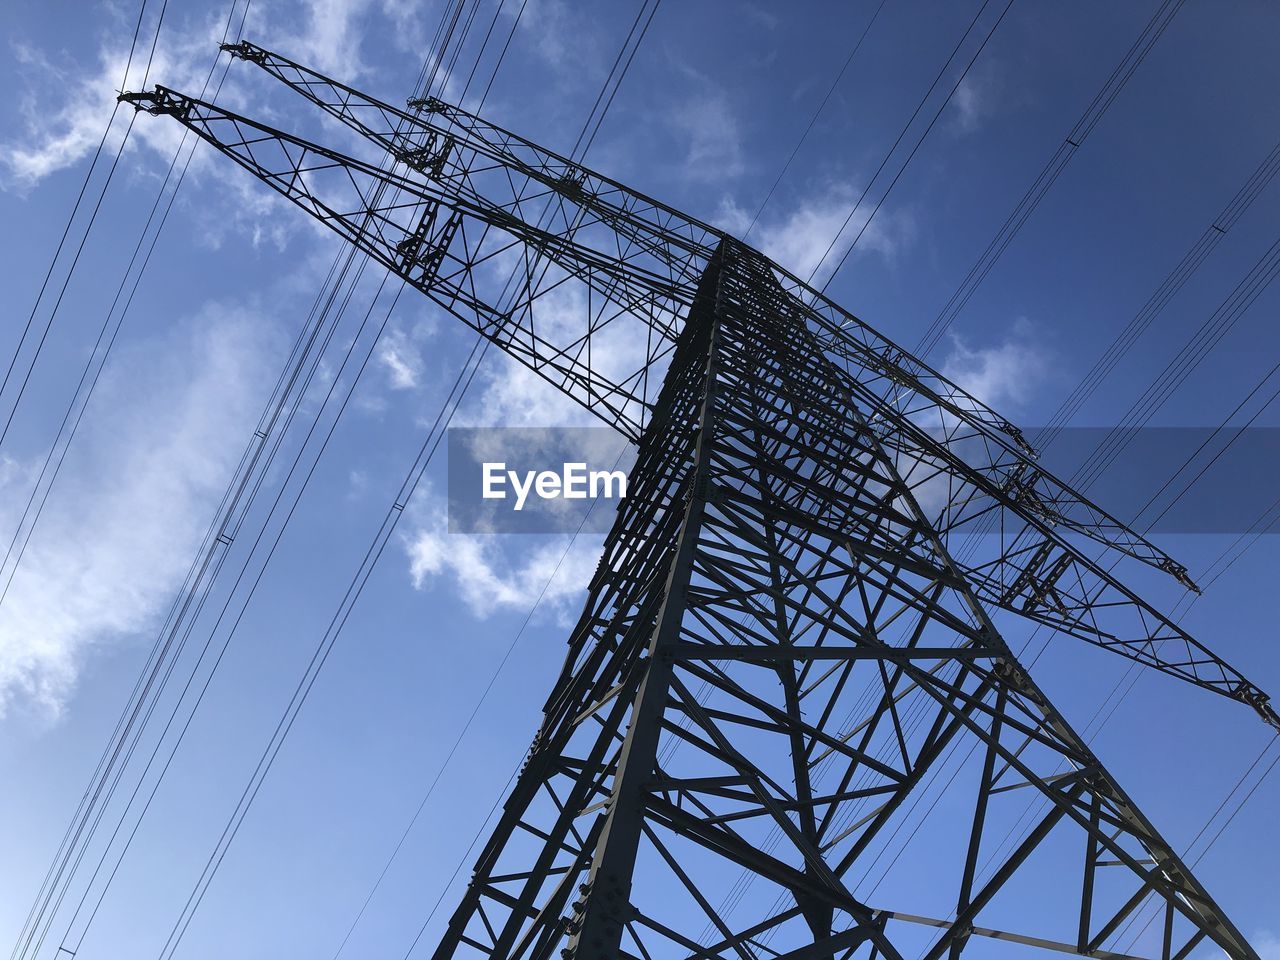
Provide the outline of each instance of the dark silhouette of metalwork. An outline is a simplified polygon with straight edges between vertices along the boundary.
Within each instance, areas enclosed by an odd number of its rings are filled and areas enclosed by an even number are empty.
[[[1007,610],[1253,708],[1275,728],[1280,722],[1260,690],[1120,582],[1092,554],[1131,558],[1195,585],[1161,550],[1042,469],[1015,426],[742,241],[435,98],[393,107],[251,43],[229,46],[348,127],[349,154],[298,137],[163,87],[121,97],[143,111],[169,115],[638,444],[639,457],[533,745],[434,956],[557,957],[899,958],[922,949],[925,957],[1044,950],[1097,957],[1143,907],[1160,905],[1154,949],[1171,960],[1212,941],[1235,959],[1257,954],[1018,662],[991,617]],[[942,796],[947,826],[924,816],[925,837],[895,873],[924,779],[962,745],[972,756]]]

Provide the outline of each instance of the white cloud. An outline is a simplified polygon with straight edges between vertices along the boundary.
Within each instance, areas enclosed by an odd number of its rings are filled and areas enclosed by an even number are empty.
[[[767,213],[755,226],[748,239],[772,259],[804,280],[823,261],[824,268],[815,279],[820,282],[850,247],[874,206],[868,197],[832,247],[832,242],[857,201],[860,191],[847,182],[836,182],[792,205],[789,212],[780,218],[773,218]],[[882,209],[858,239],[857,255],[875,253],[892,262],[915,235],[914,219],[909,212]],[[731,200],[726,200],[719,211],[718,220],[730,232],[743,236],[750,224],[750,216]],[[822,260],[829,247],[832,251]]]
[[[464,404],[453,422],[460,426],[542,427],[547,426],[595,425],[598,421],[580,405],[529,368],[491,348],[475,384],[481,389],[471,395],[475,398]]]
[[[1262,960],[1280,960],[1280,936],[1269,932],[1261,932],[1252,939],[1251,944]]]
[[[769,10],[755,3],[748,3],[743,7],[742,12],[748,20],[752,21],[767,30],[774,31],[781,22],[781,18]]]
[[[956,126],[962,132],[972,132],[978,125],[979,121],[985,110],[984,96],[980,87],[972,78],[966,77],[955,92],[950,102]]]
[[[387,373],[389,385],[393,390],[409,390],[418,387],[423,370],[423,361],[417,346],[408,334],[399,328],[386,331],[379,340],[376,355],[377,361]]]
[[[954,333],[950,337],[953,348],[941,367],[941,372],[965,390],[997,411],[1024,406],[1044,384],[1051,371],[1048,354],[1035,337],[1032,325],[1024,319],[1016,321],[1009,336],[994,346],[974,348]]]
[[[541,596],[541,608],[564,622],[575,610],[597,565],[602,543],[582,536],[571,543],[569,536],[557,536],[519,554],[511,549],[511,538],[447,533],[444,514],[436,511],[403,541],[410,565],[410,575],[416,589],[425,589],[433,578],[448,577],[473,615],[482,619],[501,610],[528,611]]]
[[[426,29],[433,19],[427,15],[431,4],[428,0],[381,0],[381,11],[390,20],[393,27],[392,33],[394,41],[400,49],[422,56],[429,46],[430,38]]]
[[[950,99],[948,109],[953,131],[962,134],[971,133],[978,129],[982,122],[996,112],[1000,101],[1003,97],[1003,85],[1000,75],[994,65],[989,64],[967,74]]]
[[[180,583],[252,427],[272,352],[261,316],[211,305],[167,340],[120,351],[107,367],[80,432],[0,609],[0,716],[16,704],[33,707],[38,714],[56,717],[72,691],[87,658],[94,650],[133,640],[154,629]],[[30,486],[29,471],[8,465],[0,480],[0,532],[11,537]]]
[[[271,40],[282,50],[294,51],[289,56],[322,72],[340,79],[356,79],[365,69],[360,53],[363,34],[359,23],[370,11],[372,0],[303,0],[300,11],[286,22],[301,24],[302,29],[296,32],[279,31],[280,40]],[[411,12],[412,2],[384,4],[385,11],[394,18],[407,17]],[[276,32],[268,27],[262,33],[269,35]]]
[[[668,112],[669,123],[685,144],[684,175],[695,179],[721,181],[725,178],[738,176],[744,171],[742,137],[739,123],[724,92],[691,74],[690,81],[697,88],[686,99]]]
[[[520,19],[521,28],[533,37],[535,50],[545,61],[554,66],[582,65],[578,54],[578,41],[581,37],[581,25],[577,22],[574,14],[562,0],[529,0]]]
[[[129,45],[118,29],[104,40],[95,61],[87,63],[56,61],[30,46],[14,45],[27,86],[18,96],[24,121],[21,134],[0,145],[0,186],[23,193],[50,175],[87,159],[99,142],[120,88],[134,92],[157,83],[193,95],[200,94],[226,27],[226,10],[200,12],[184,20],[172,15],[166,18],[153,60],[148,64],[149,45],[155,21],[144,22],[138,49],[125,76]],[[301,0],[297,3],[253,8],[247,23],[246,35],[341,79],[357,79],[366,69],[361,58],[363,23],[374,10],[373,0]],[[246,177],[205,150],[196,153],[193,173],[216,170],[221,183],[236,188],[239,206],[258,219],[272,201]],[[130,146],[152,151],[167,162],[182,138],[183,128],[175,122],[140,116],[130,132]],[[420,0],[383,0],[377,9],[395,25],[409,19]],[[134,109],[122,105],[104,146],[108,161],[118,147]],[[219,102],[235,109],[247,109],[232,83],[219,96]],[[255,243],[265,239],[280,244],[283,238],[259,222],[251,227]]]
[[[104,44],[94,64],[56,63],[43,54],[25,47],[22,59],[27,87],[18,97],[24,121],[22,134],[0,145],[0,182],[7,189],[25,192],[48,176],[85,160],[99,144],[120,90],[138,90],[159,83],[199,93],[226,23],[222,14],[177,29],[168,21],[148,73],[148,45],[153,23],[143,25],[140,50],[129,62],[127,44]],[[172,123],[147,123],[140,117],[130,133],[131,146],[144,145],[169,158],[181,140],[182,128]],[[134,109],[122,104],[106,140],[102,164],[105,168],[119,146]]]

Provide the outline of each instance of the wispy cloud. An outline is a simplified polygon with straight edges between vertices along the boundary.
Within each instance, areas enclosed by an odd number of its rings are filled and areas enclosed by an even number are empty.
[[[531,547],[528,538],[448,533],[445,513],[439,509],[422,514],[415,528],[403,541],[412,581],[418,589],[428,589],[439,580],[449,581],[474,615],[483,618],[499,610],[529,610],[545,587],[544,608],[564,623],[577,613],[577,604],[595,568],[602,545],[596,536],[580,536],[565,555],[569,537],[538,538]],[[491,349],[469,397],[452,422],[457,426],[539,427],[601,424],[590,412],[530,369]],[[570,342],[584,331],[588,320],[586,293],[573,287],[549,285],[555,288],[536,301],[538,333],[554,343]],[[607,329],[592,338],[592,369],[609,372],[617,379],[639,367],[644,355],[644,337],[627,336],[625,326],[612,333]],[[427,504],[433,500],[429,491],[419,491],[414,501]],[[547,583],[563,554],[563,561],[554,579]]]
[[[968,73],[951,98],[947,108],[951,128],[955,133],[968,134],[977,130],[985,120],[996,113],[1003,98],[1003,82],[996,66],[992,64],[987,64]]]
[[[394,390],[410,390],[418,387],[423,371],[424,364],[417,342],[411,334],[400,328],[395,328],[385,332],[379,341],[376,354],[376,360],[386,373],[389,387]]]
[[[103,39],[96,60],[82,64],[16,41],[12,48],[24,68],[25,88],[18,93],[24,129],[0,145],[0,187],[24,193],[52,174],[85,161],[99,143],[119,90],[138,90],[159,83],[195,95],[201,91],[226,26],[225,10],[167,18],[152,60],[147,53],[153,22],[144,23],[138,48],[125,76],[129,31],[116,31]],[[335,76],[352,81],[368,70],[361,53],[367,20],[377,15],[396,27],[395,35],[406,35],[402,25],[421,13],[425,0],[301,0],[254,9],[247,22],[248,35]],[[154,152],[166,160],[172,156],[182,136],[181,125],[139,118],[129,135],[130,147]],[[220,182],[232,185],[254,214],[263,212],[262,192],[243,189],[249,181],[244,176],[231,176]],[[104,145],[112,156],[123,137],[133,109],[122,106]],[[203,151],[195,157],[195,174],[218,168]],[[220,102],[244,109],[233,87],[220,94]],[[254,227],[257,239],[280,241],[259,223]]]
[[[356,80],[370,68],[363,55],[363,42],[367,32],[367,22],[375,16],[385,17],[395,29],[391,33],[403,50],[415,39],[425,39],[421,25],[425,19],[426,0],[300,0],[295,11],[264,23],[256,29],[280,48],[292,51],[291,55],[324,73],[346,80]]]
[[[428,12],[432,5],[431,0],[381,0],[381,11],[390,21],[394,28],[392,32],[393,40],[400,49],[414,53],[420,57],[428,50],[431,39],[426,29],[431,22]]]
[[[594,538],[551,537],[528,551],[511,551],[510,538],[447,533],[444,513],[436,510],[402,541],[409,561],[409,574],[416,589],[429,589],[433,581],[445,577],[475,617],[482,619],[502,610],[529,611],[541,596],[541,609],[565,623],[572,617],[597,564],[602,545]]]
[[[529,0],[520,19],[522,27],[532,39],[535,52],[546,62],[553,66],[582,65],[576,56],[579,46],[579,24],[575,23],[576,16],[563,0]]]
[[[0,715],[18,703],[46,716],[56,716],[67,700],[86,661],[94,651],[129,642],[154,628],[183,576],[225,483],[250,433],[274,345],[262,318],[235,308],[213,305],[179,326],[180,333],[119,352],[107,368],[91,408],[0,610]],[[0,532],[8,543],[29,487],[30,470],[12,465],[0,478]]]
[[[1280,960],[1280,936],[1264,931],[1256,935],[1252,941],[1252,945],[1263,960]]]
[[[825,269],[830,270],[848,250],[869,216],[874,204],[865,202],[844,227],[861,191],[848,182],[835,182],[827,185],[792,205],[787,213],[779,217],[767,211],[751,232],[749,240],[777,262],[805,279],[826,256]],[[874,253],[892,262],[916,235],[914,218],[909,211],[882,209],[862,233],[855,257]],[[750,225],[750,214],[731,200],[725,200],[717,218],[726,229],[742,237]]]
[[[718,181],[744,173],[742,134],[740,124],[725,92],[692,74],[694,88],[684,101],[675,105],[666,115],[673,130],[684,146],[683,175],[697,180]]]
[[[1000,342],[990,346],[974,347],[954,333],[950,335],[951,349],[941,368],[941,372],[968,392],[995,409],[1000,410],[1025,406],[1044,384],[1051,371],[1049,354],[1036,337],[1034,326],[1024,318],[1015,322],[1009,335]]]
[[[11,191],[26,192],[45,178],[85,160],[101,141],[120,89],[137,90],[163,79],[166,84],[199,92],[215,54],[226,16],[211,16],[185,24],[180,29],[169,25],[150,63],[145,44],[130,62],[127,46],[114,37],[100,48],[96,62],[84,66],[72,61],[61,61],[27,46],[17,46],[24,68],[25,88],[18,94],[23,123],[22,133],[0,144],[0,184]],[[181,128],[175,124],[150,124],[137,122],[130,133],[130,143],[171,157],[181,138]],[[103,146],[113,156],[125,134],[133,108],[121,107]]]

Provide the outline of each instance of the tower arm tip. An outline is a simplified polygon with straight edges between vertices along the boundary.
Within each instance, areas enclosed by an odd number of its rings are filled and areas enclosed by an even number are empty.
[[[1250,683],[1241,687],[1238,693],[1238,698],[1253,707],[1267,725],[1280,735],[1280,715],[1271,704],[1268,695]]]
[[[153,115],[173,115],[181,117],[189,105],[188,99],[160,85],[156,85],[152,90],[132,92],[126,91],[118,94],[117,101],[132,105],[138,111],[144,111]]]
[[[261,64],[265,61],[268,51],[254,44],[244,40],[232,43],[221,43],[219,47],[220,51],[229,53],[233,59],[240,59]]]

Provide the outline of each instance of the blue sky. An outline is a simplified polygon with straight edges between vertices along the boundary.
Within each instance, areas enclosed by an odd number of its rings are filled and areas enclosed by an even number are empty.
[[[0,818],[6,827],[0,883],[0,941],[12,941],[338,246],[210,150],[199,150],[0,612]],[[445,534],[442,462],[434,463],[339,640],[178,951],[183,957],[332,955],[560,556],[564,561],[347,946],[346,956],[403,955],[528,743],[599,541]],[[1260,1],[1201,2],[1183,8],[929,359],[1019,423],[1043,424],[1280,136],[1278,13]],[[122,865],[83,939],[83,956],[157,955],[473,339],[460,324],[407,294],[395,309]],[[828,291],[898,343],[915,344],[1153,12],[1157,4],[1018,0]],[[700,217],[739,231],[749,221],[876,5],[669,2],[661,7],[589,155],[590,165]],[[120,85],[137,4],[13,0],[0,65],[0,252],[7,269],[0,355],[8,363]],[[750,237],[786,266],[807,275],[971,16],[977,4],[889,0]],[[11,537],[179,138],[177,125],[140,116],[0,452],[0,534]],[[1246,709],[1158,677],[1142,677],[1094,739],[1095,749],[1176,847],[1185,847],[1267,741],[1268,731]],[[572,146],[637,6],[530,0],[484,110],[495,121],[565,153]],[[395,102],[409,94],[440,14],[438,0],[253,0],[244,36]],[[1072,421],[1111,425],[1274,242],[1280,195],[1265,190]],[[1280,656],[1274,643],[1277,537],[1263,536],[1191,607],[1184,624],[1263,688],[1280,694]],[[1244,932],[1279,951],[1280,776],[1264,782],[1196,870]],[[1279,290],[1268,288],[1155,416],[1159,426],[1216,426],[1277,359]],[[583,416],[494,352],[460,410],[460,423],[510,426],[580,424]],[[171,0],[150,78],[196,94],[212,62],[228,3]],[[1061,637],[1036,661],[1036,676],[1067,715],[1083,727],[1125,671],[1126,663]],[[305,112],[246,64],[233,65],[219,102],[306,133]],[[332,381],[344,392],[351,321],[337,333],[298,414],[315,415]],[[1160,536],[1164,548],[1199,574],[1236,536]],[[1229,456],[1192,496],[1256,495],[1276,486],[1271,476],[1232,474]],[[1172,608],[1177,586],[1138,575],[1145,596]],[[379,278],[368,272],[355,299],[366,303]],[[1031,632],[1002,620],[1016,648]],[[142,36],[151,38],[158,3],[149,3]],[[130,118],[122,111],[107,142],[113,146]]]

